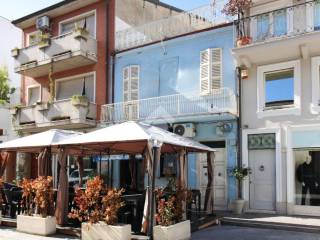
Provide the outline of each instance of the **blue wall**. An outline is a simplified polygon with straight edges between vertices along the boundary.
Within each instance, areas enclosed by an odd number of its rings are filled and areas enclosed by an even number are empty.
[[[231,53],[231,49],[233,46],[233,30],[231,26],[195,34],[183,37],[141,48],[118,54],[115,61],[115,102],[119,102],[123,101],[122,90],[123,90],[122,75],[122,69],[127,66],[136,64],[140,66],[140,72],[139,93],[140,99],[172,94],[176,93],[199,92],[200,83],[199,78],[200,72],[199,68],[200,64],[200,51],[210,48],[223,48],[223,76],[222,85],[235,90],[235,80],[233,59]]]
[[[200,83],[199,79],[200,71],[200,52],[209,48],[222,48],[223,52],[222,60],[223,60],[222,66],[223,72],[222,87],[230,88],[234,91],[236,86],[234,71],[235,67],[231,52],[233,45],[233,28],[231,26],[217,29],[191,35],[140,48],[117,54],[115,61],[115,102],[123,102],[123,97],[122,92],[123,88],[122,75],[123,68],[129,65],[140,65],[139,94],[139,98],[142,99],[178,93],[186,93],[191,92],[200,93]],[[236,160],[237,156],[236,151],[237,127],[235,118],[228,116],[210,116],[196,116],[196,121],[197,135],[195,140],[200,141],[226,141],[226,146],[227,168],[230,169],[236,165]],[[190,188],[197,188],[197,167],[195,154],[189,154],[188,179]],[[232,125],[232,131],[221,136],[216,135],[216,120],[221,121],[228,120]],[[228,200],[236,199],[236,186],[234,178],[228,177]],[[166,185],[166,179],[157,179],[157,185]]]

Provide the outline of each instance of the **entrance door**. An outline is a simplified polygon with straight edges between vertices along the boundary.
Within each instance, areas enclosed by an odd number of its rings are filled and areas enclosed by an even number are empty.
[[[226,153],[225,148],[216,148],[215,157],[213,166],[214,170],[213,186],[214,204],[215,209],[227,209],[227,184],[226,157]],[[203,208],[203,204],[204,206],[205,193],[208,181],[207,170],[207,154],[199,154],[199,174],[199,181],[201,196],[201,204]]]
[[[249,177],[250,181],[250,209],[259,210],[268,210],[272,211],[275,210],[276,194],[276,184],[275,180],[276,176],[275,171],[275,149],[261,149],[257,150],[249,150],[249,168],[251,169],[251,173]]]

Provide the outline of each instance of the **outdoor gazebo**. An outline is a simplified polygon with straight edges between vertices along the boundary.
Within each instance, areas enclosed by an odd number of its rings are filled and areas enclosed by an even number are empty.
[[[60,166],[60,176],[57,201],[57,208],[56,213],[58,223],[63,224],[67,215],[68,193],[67,189],[68,183],[68,176],[65,168],[68,155],[82,156],[100,154],[108,155],[127,154],[133,155],[136,154],[142,154],[144,161],[144,168],[148,175],[149,183],[147,187],[147,191],[144,212],[143,226],[143,231],[151,234],[153,223],[154,207],[154,200],[155,176],[161,153],[177,153],[179,156],[179,170],[178,181],[181,187],[187,187],[187,155],[191,152],[202,152],[207,153],[208,167],[208,184],[205,199],[205,209],[213,209],[213,199],[212,184],[214,149],[211,148],[192,140],[167,131],[157,127],[146,124],[133,122],[125,122],[125,123],[114,125],[85,134],[67,139],[53,144],[53,148],[59,155],[58,159]]]

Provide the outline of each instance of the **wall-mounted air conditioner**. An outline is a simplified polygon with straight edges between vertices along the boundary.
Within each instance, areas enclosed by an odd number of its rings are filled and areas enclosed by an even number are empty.
[[[37,17],[36,23],[36,27],[37,29],[42,31],[44,30],[48,30],[50,26],[50,21],[48,16],[43,16],[38,18]]]
[[[196,129],[194,124],[192,123],[184,123],[182,124],[175,124],[173,125],[173,129],[174,133],[175,133],[181,136],[186,137],[195,137],[196,133]]]

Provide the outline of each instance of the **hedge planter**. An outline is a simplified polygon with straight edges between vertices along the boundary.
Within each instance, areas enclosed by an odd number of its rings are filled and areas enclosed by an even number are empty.
[[[153,236],[154,240],[184,240],[191,239],[191,224],[189,220],[180,223],[168,226],[162,226],[158,225],[153,228]]]
[[[107,224],[103,222],[99,222],[99,223],[92,224],[88,223],[82,223],[81,230],[81,239],[84,240],[131,240],[131,225],[107,225]]]
[[[56,218],[52,216],[49,216],[45,218],[43,218],[39,216],[32,216],[18,215],[17,218],[17,231],[23,232],[26,233],[40,235],[45,236],[53,234],[57,233],[56,232]]]

